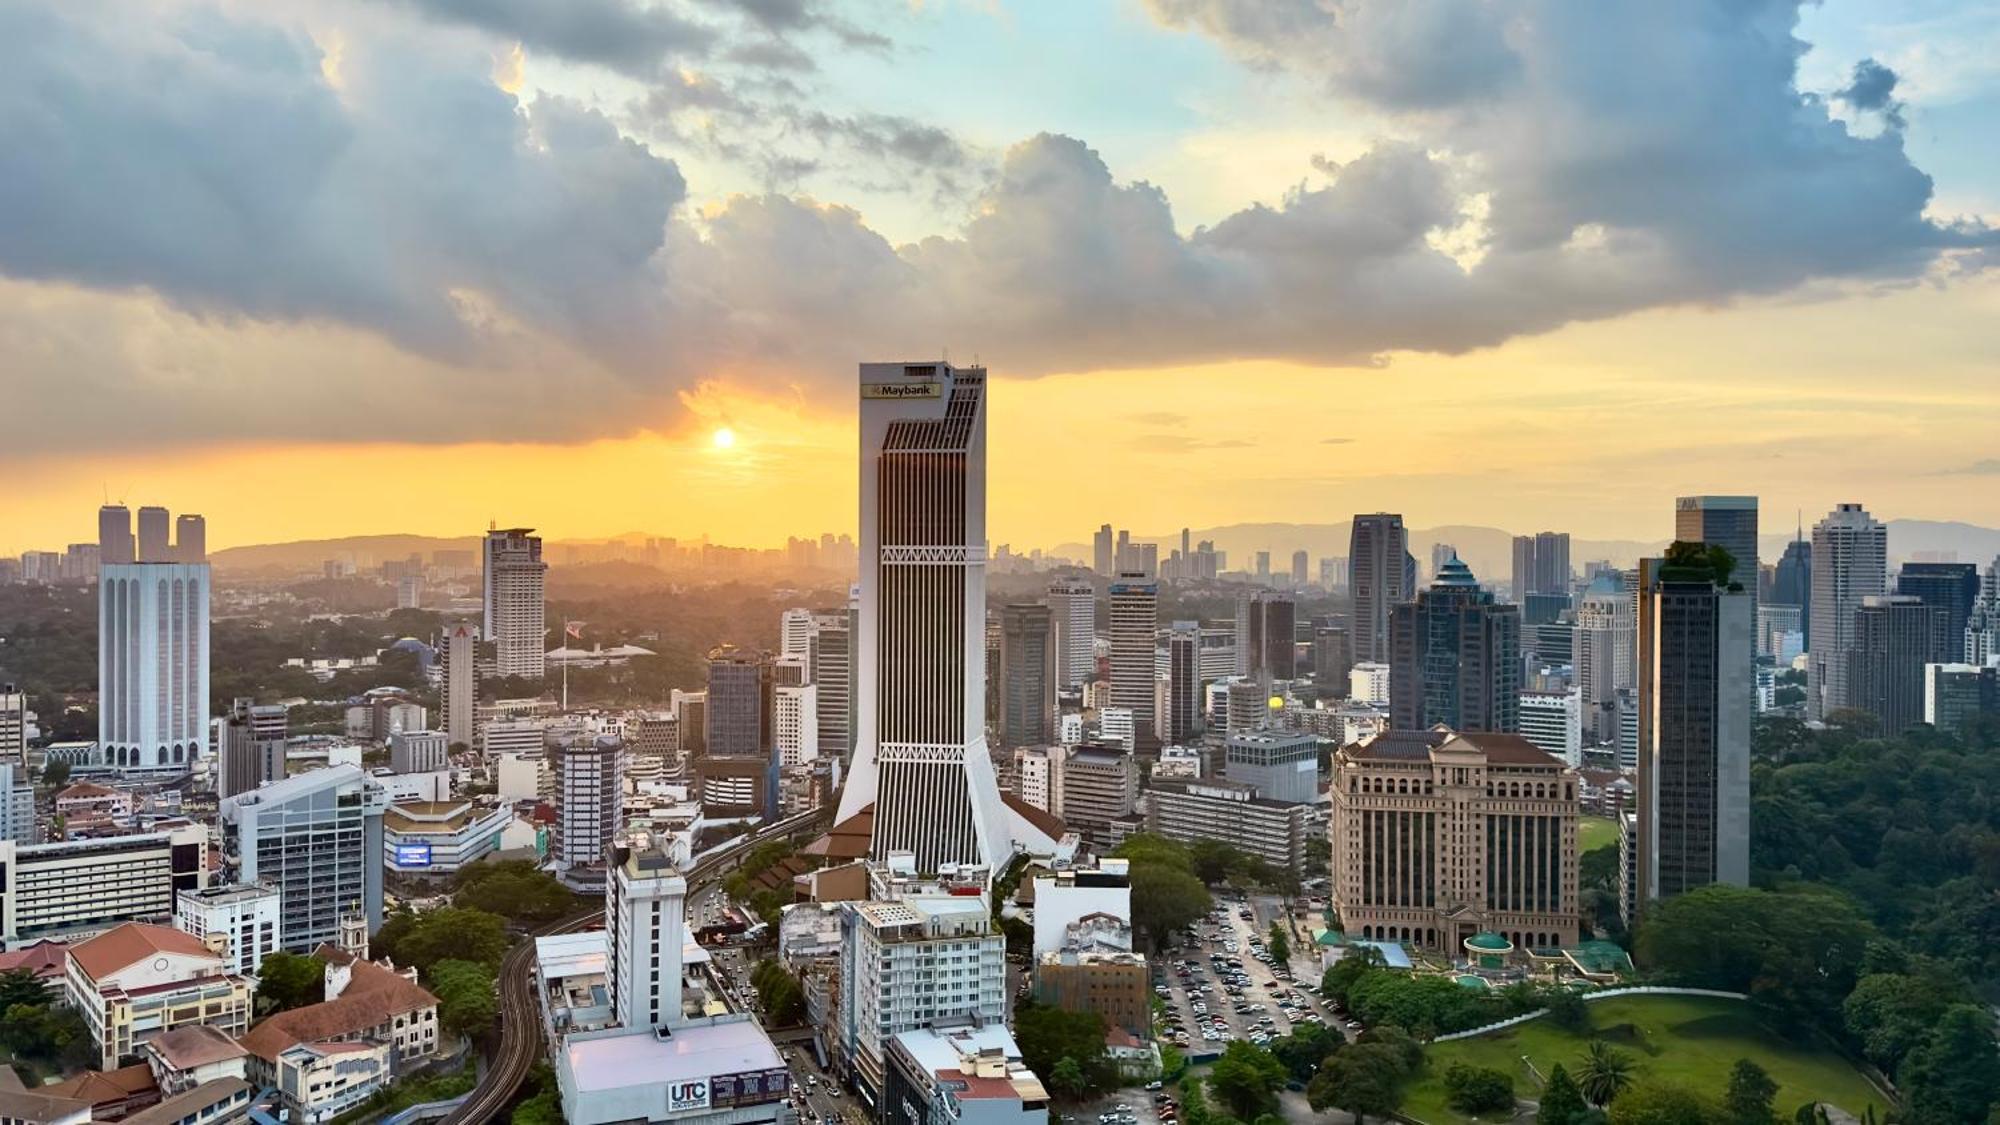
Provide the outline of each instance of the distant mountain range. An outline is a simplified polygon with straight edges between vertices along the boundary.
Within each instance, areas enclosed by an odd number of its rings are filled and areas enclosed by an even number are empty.
[[[363,570],[415,554],[428,561],[435,550],[478,551],[482,536],[439,537],[410,534],[385,534],[234,547],[211,553],[217,571],[239,576],[261,573],[281,575],[315,571],[328,559],[349,560]],[[1293,550],[1305,549],[1312,558],[1315,578],[1318,558],[1347,555],[1352,524],[1342,523],[1252,523],[1190,529],[1192,541],[1211,540],[1228,555],[1231,568],[1249,569],[1258,550],[1271,550],[1273,571],[1287,571]],[[2000,556],[2000,530],[1957,522],[1897,519],[1888,521],[1890,553],[1893,559],[1950,557],[1984,566]],[[1410,549],[1427,573],[1433,543],[1450,543],[1479,577],[1496,582],[1511,580],[1513,531],[1475,525],[1450,525],[1409,530]],[[1602,558],[1625,567],[1641,556],[1660,554],[1669,540],[1571,539],[1571,565],[1580,572],[1585,562]],[[1762,561],[1775,561],[1793,535],[1787,531],[1761,535]],[[601,545],[610,539],[552,540],[546,545],[551,562],[559,565],[565,545]],[[1092,556],[1089,544],[1071,542],[1053,547],[1055,555],[1087,560]],[[1142,535],[1135,539],[1160,544],[1162,558],[1180,545],[1177,533],[1168,536]],[[628,541],[648,538],[647,533],[632,532],[611,538]]]

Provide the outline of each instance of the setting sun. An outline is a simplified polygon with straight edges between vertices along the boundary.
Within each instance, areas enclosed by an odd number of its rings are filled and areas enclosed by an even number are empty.
[[[716,429],[712,436],[712,446],[719,450],[727,450],[734,447],[736,439],[733,429],[726,427]]]

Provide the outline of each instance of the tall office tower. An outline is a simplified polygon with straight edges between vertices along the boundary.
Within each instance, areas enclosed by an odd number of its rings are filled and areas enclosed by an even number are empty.
[[[528,528],[490,529],[484,542],[483,575],[484,639],[495,644],[495,674],[539,679],[545,674],[544,643],[546,630],[544,589],[546,566],[542,559],[542,541]]]
[[[1394,607],[1391,614],[1390,722],[1393,730],[1415,731],[1442,724],[1459,731],[1518,732],[1521,673],[1519,606],[1502,604],[1479,585],[1467,565],[1455,558],[1447,562],[1430,588],[1420,593],[1415,602]]]
[[[388,803],[385,791],[354,765],[336,765],[273,781],[254,791],[223,798],[220,805],[226,865],[233,869],[232,882],[266,884],[280,891],[281,911],[278,946],[293,953],[309,953],[320,944],[338,944],[342,918],[360,912],[371,933],[383,924],[383,818]]]
[[[1296,654],[1296,604],[1290,595],[1266,590],[1241,595],[1238,604],[1238,656],[1239,674],[1276,680],[1297,679]]]
[[[208,737],[210,656],[210,566],[206,563],[179,564],[163,561],[102,566],[99,587],[99,744],[106,763],[123,768],[159,769],[183,767],[199,759]],[[165,510],[157,510],[164,528]]]
[[[1886,594],[1886,525],[1874,520],[1859,503],[1843,503],[1813,527],[1812,539],[1812,589],[1809,621],[1807,706],[1809,719],[1822,721],[1834,712],[1852,706],[1848,698],[1847,658],[1853,647],[1854,616],[1865,598]]]
[[[1344,698],[1348,691],[1349,675],[1354,662],[1350,637],[1345,626],[1336,624],[1317,624],[1314,629],[1313,650],[1315,683],[1323,696],[1330,691],[1335,698]]]
[[[1866,597],[1854,615],[1854,637],[1847,663],[1847,706],[1875,716],[1881,733],[1893,737],[1924,721],[1925,665],[1944,662],[1943,650],[1948,612],[1909,594]]]
[[[818,727],[817,744],[822,754],[838,758],[844,765],[851,753],[854,724],[854,611],[850,609],[815,614],[808,650],[809,673],[816,690],[815,709]]]
[[[1252,786],[1258,799],[1286,804],[1310,804],[1318,797],[1318,738],[1310,733],[1267,729],[1230,732],[1226,737],[1224,770],[1227,781]]]
[[[1192,554],[1191,547],[1191,532],[1189,528],[1183,527],[1180,534],[1180,553],[1184,560],[1190,558]]]
[[[1192,742],[1199,736],[1204,682],[1200,666],[1201,628],[1196,621],[1175,621],[1168,636],[1168,694],[1165,718],[1165,738],[1169,745],[1181,746]]]
[[[1430,574],[1434,578],[1440,573],[1447,562],[1458,557],[1455,545],[1443,542],[1438,542],[1433,544],[1430,557]]]
[[[253,791],[263,785],[286,776],[287,708],[275,705],[257,705],[250,699],[239,698],[234,701],[231,712],[223,727],[217,767],[217,795],[224,798]]]
[[[1093,538],[1093,564],[1094,572],[1101,576],[1110,577],[1114,572],[1115,558],[1113,532],[1112,526],[1107,523],[1100,526]]]
[[[1308,583],[1308,575],[1309,557],[1307,551],[1299,550],[1293,553],[1291,561],[1291,579],[1293,586],[1302,587]]]
[[[1773,604],[1799,607],[1805,643],[1810,648],[1811,597],[1812,591],[1812,543],[1803,537],[1802,527],[1800,535],[1787,545],[1774,569],[1769,601]]]
[[[817,707],[817,684],[783,684],[774,688],[773,752],[779,768],[793,768],[811,763],[819,758]]]
[[[551,841],[550,856],[571,885],[592,883],[596,880],[583,873],[602,869],[611,841],[621,826],[623,777],[625,753],[621,739],[611,735],[583,736],[555,740],[548,748],[551,773],[555,781],[558,824]]]
[[[137,561],[144,563],[165,563],[175,561],[170,540],[171,526],[171,516],[166,508],[157,506],[144,506],[139,509],[137,515]]]
[[[0,682],[0,763],[15,763],[25,765],[28,723],[27,695],[13,684]]]
[[[1896,593],[1916,597],[1943,615],[1940,630],[1945,643],[1931,660],[1942,662],[1956,661],[1962,658],[1965,630],[1980,593],[1980,577],[1976,564],[1909,562],[1904,564],[1897,578]]]
[[[1090,677],[1094,669],[1095,595],[1092,583],[1080,577],[1062,577],[1052,581],[1048,590],[1048,602],[1057,639],[1058,686],[1065,690],[1075,689]]]
[[[1946,734],[1956,733],[1982,718],[2000,714],[2000,666],[1947,662],[1927,664],[1924,670],[1924,705],[1923,720]]]
[[[983,728],[986,504],[985,370],[938,363],[867,363],[860,367],[860,599],[855,752],[837,814],[844,821],[873,803],[872,852],[878,860],[906,850],[925,874],[952,863],[980,863],[996,873],[1013,848]]]
[[[1155,688],[1155,638],[1157,630],[1158,584],[1138,573],[1121,574],[1110,587],[1111,707],[1131,711],[1135,749],[1149,752],[1158,748]]]
[[[1334,753],[1330,825],[1332,904],[1347,931],[1368,940],[1405,942],[1456,956],[1493,952],[1488,935],[1497,935],[1516,950],[1570,947],[1578,937],[1577,823],[1579,779],[1565,764],[1518,736],[1431,730],[1385,732]]]
[[[706,757],[762,758],[770,751],[775,670],[771,661],[762,654],[745,651],[726,645],[712,649],[708,655],[705,724]]]
[[[1752,619],[1754,623],[1761,566],[1759,559],[1758,532],[1759,528],[1758,501],[1756,496],[1700,495],[1679,497],[1676,501],[1675,540],[1687,542],[1699,542],[1724,548],[1735,561],[1730,580],[1741,585],[1751,594]]]
[[[1622,576],[1616,572],[1600,572],[1586,589],[1577,612],[1572,643],[1572,665],[1579,706],[1582,735],[1592,746],[1616,742],[1619,720],[1618,694],[1636,686],[1637,632],[1633,601],[1624,591]]]
[[[686,876],[647,832],[619,838],[610,846],[605,891],[605,986],[613,1019],[620,1027],[651,1030],[680,1022],[683,1014],[683,956],[687,885]]]
[[[1747,885],[1749,873],[1749,787],[1750,731],[1754,692],[1750,638],[1752,623],[1749,592],[1717,585],[1717,575],[1698,554],[1679,560],[1671,550],[1668,558],[1640,560],[1640,658],[1638,704],[1638,902],[1626,904],[1628,919],[1635,921],[1647,903],[1713,883]]]
[[[1408,580],[1407,534],[1400,514],[1377,513],[1353,517],[1349,561],[1349,583],[1353,606],[1352,629],[1355,659],[1359,662],[1386,662],[1389,657],[1389,609],[1408,600],[1413,589]]]
[[[1056,635],[1051,607],[1037,603],[1009,603],[1001,608],[998,689],[998,733],[1003,749],[1053,743],[1058,673]]]
[[[204,516],[193,514],[182,514],[175,519],[175,538],[172,551],[175,561],[186,563],[199,563],[207,561],[205,528]]]
[[[131,564],[138,561],[137,557],[130,510],[123,505],[106,504],[99,509],[99,566]]]
[[[440,702],[445,721],[445,733],[450,743],[471,747],[475,744],[478,697],[478,653],[480,642],[478,631],[468,623],[458,622],[446,627],[438,652],[440,659]]]
[[[808,609],[801,607],[784,610],[780,618],[781,635],[780,656],[809,656],[810,638],[814,621],[814,613]]]
[[[1267,550],[1255,552],[1255,575],[1261,581],[1268,581],[1271,574],[1271,553]]]

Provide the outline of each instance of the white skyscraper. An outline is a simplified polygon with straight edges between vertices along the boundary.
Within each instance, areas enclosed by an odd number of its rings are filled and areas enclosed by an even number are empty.
[[[471,747],[476,740],[475,719],[478,697],[477,653],[479,641],[477,630],[467,623],[461,622],[447,626],[438,648],[441,659],[440,699],[445,731],[449,742]]]
[[[650,1029],[681,1022],[686,878],[671,856],[643,832],[616,841],[610,849],[605,895],[607,932],[605,975],[614,1021],[624,1029]]]
[[[1088,679],[1093,670],[1095,630],[1095,596],[1093,584],[1086,577],[1057,578],[1049,585],[1048,598],[1052,621],[1057,634],[1057,666],[1060,688],[1074,689]]]
[[[985,370],[938,363],[864,363],[860,369],[860,603],[856,665],[855,750],[838,811],[843,821],[874,804],[872,852],[878,859],[898,850],[913,852],[920,871],[935,872],[944,864],[978,862],[995,872],[1011,852],[1008,825],[984,736],[985,672]]]
[[[542,560],[542,541],[527,528],[489,530],[484,544],[483,589],[485,639],[495,644],[495,668],[497,675],[539,678],[544,675],[545,602],[544,589],[546,565]]]
[[[793,608],[784,611],[781,617],[781,656],[805,658],[809,655],[811,638],[814,627],[814,613],[808,608]]]
[[[773,731],[774,747],[782,767],[795,767],[815,761],[819,756],[817,704],[817,684],[779,685],[773,689]]]
[[[1156,729],[1155,658],[1157,623],[1158,585],[1151,577],[1136,573],[1121,573],[1111,584],[1109,598],[1111,649],[1111,707],[1130,711],[1135,749],[1154,750],[1160,745]]]
[[[1848,658],[1854,646],[1856,612],[1866,599],[1887,593],[1886,525],[1874,520],[1859,503],[1842,503],[1813,527],[1807,702],[1809,719],[1822,720],[1833,712],[1849,707]]]
[[[210,565],[161,561],[102,565],[99,585],[100,747],[107,764],[123,768],[173,769],[198,760],[207,741],[210,655]],[[152,521],[165,528],[165,510],[148,508],[141,513],[159,513]]]

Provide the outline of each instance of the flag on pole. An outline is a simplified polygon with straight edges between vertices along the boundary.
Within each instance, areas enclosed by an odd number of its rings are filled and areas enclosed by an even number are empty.
[[[582,624],[565,622],[565,632],[567,636],[572,638],[581,639],[581,634]]]

